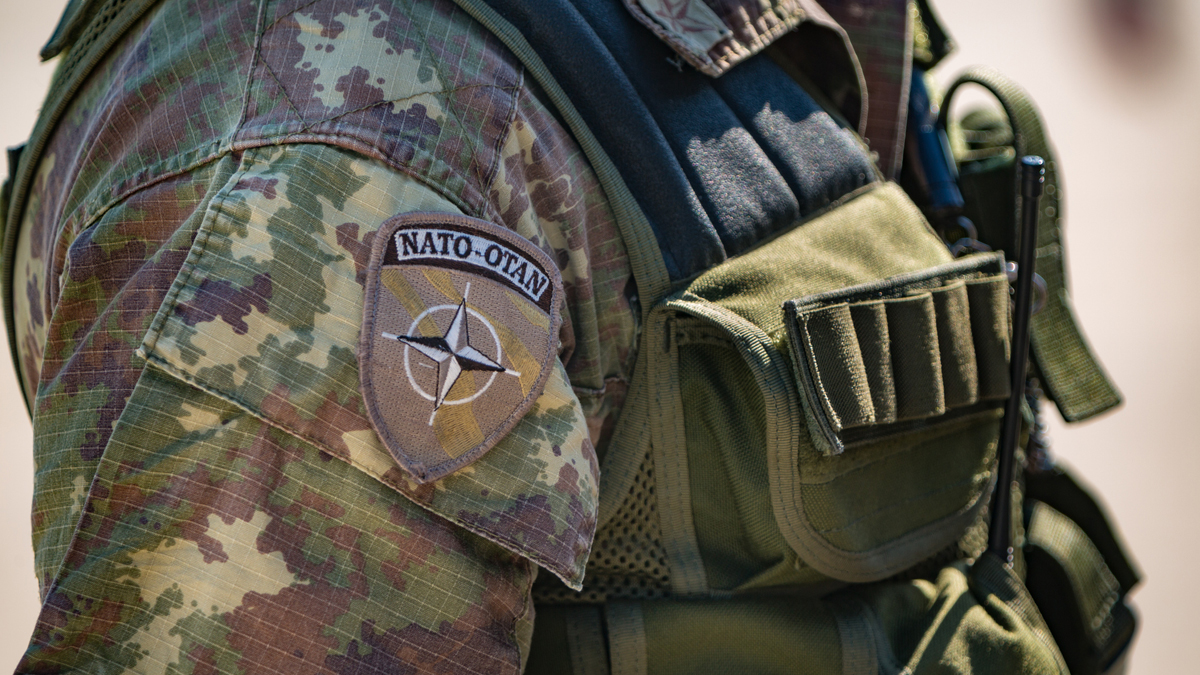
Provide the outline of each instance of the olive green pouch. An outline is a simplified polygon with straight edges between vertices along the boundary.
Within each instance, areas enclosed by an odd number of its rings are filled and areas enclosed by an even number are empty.
[[[702,595],[782,583],[875,581],[896,574],[957,541],[976,518],[990,490],[1003,385],[998,382],[1007,362],[1007,296],[998,255],[981,255],[955,261],[897,185],[872,187],[785,234],[698,277],[650,312],[645,343],[662,351],[645,355],[652,386],[651,438],[661,519],[673,593]],[[851,392],[849,401],[831,398],[834,389]]]

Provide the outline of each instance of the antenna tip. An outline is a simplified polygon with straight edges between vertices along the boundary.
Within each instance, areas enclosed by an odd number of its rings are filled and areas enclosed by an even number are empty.
[[[1036,198],[1041,195],[1045,172],[1045,161],[1042,157],[1034,155],[1022,156],[1020,161],[1021,167],[1021,187],[1022,196],[1026,198]]]

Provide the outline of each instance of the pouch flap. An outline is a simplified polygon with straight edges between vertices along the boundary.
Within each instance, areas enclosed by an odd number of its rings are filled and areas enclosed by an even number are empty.
[[[700,577],[719,590],[750,582],[754,560],[736,569],[729,563],[784,542],[805,564],[793,570],[795,583],[815,583],[817,575],[848,582],[878,582],[954,546],[975,523],[994,482],[994,462],[1008,349],[1008,288],[999,254],[982,254],[956,261],[896,184],[887,183],[863,193],[751,251],[708,271],[662,305],[663,331],[648,321],[646,344],[662,349],[654,364],[679,363],[675,370],[661,364],[655,385],[663,394],[654,451],[672,455],[655,466],[686,467],[692,489],[737,495],[738,514],[691,506],[678,512],[693,520],[700,560],[721,560]],[[742,513],[766,513],[765,492],[771,495],[769,510],[783,541],[769,540],[730,521],[756,522]]]
[[[925,271],[788,301],[784,305],[787,332],[794,354],[797,382],[814,445],[827,454],[836,454],[857,441],[880,438],[913,422],[932,419],[988,401],[1003,400],[1008,394],[1009,311],[1008,288],[1001,254],[983,254]]]

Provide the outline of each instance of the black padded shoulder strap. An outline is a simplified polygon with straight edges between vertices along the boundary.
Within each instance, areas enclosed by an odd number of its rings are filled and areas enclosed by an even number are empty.
[[[521,33],[548,68],[623,177],[650,222],[672,281],[688,278],[789,228],[878,176],[867,152],[853,132],[840,126],[769,56],[759,53],[715,80],[678,61],[673,51],[630,15],[620,2],[587,0],[482,0]]]

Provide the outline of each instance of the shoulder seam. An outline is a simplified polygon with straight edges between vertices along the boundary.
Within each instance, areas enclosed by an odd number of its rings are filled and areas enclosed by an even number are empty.
[[[493,156],[492,164],[481,180],[481,185],[484,208],[489,206],[491,192],[498,174],[504,145],[513,132],[513,128],[520,105],[520,101],[525,92],[524,78],[526,70],[522,63],[517,72],[517,82],[513,90],[512,104],[503,129],[497,136],[494,147],[492,148]]]

